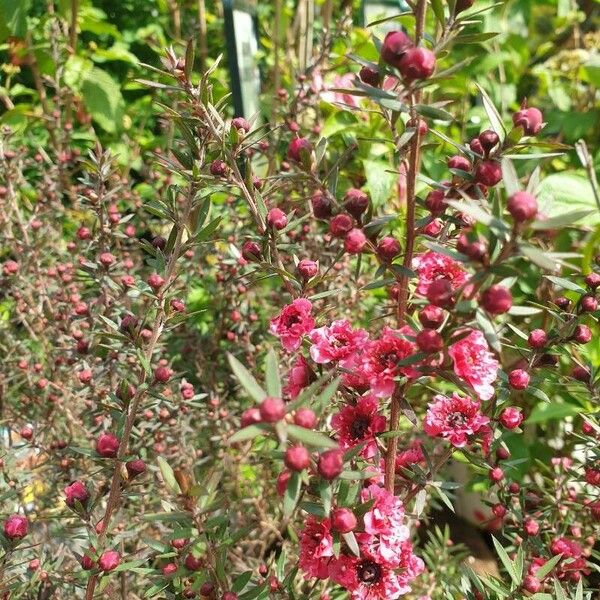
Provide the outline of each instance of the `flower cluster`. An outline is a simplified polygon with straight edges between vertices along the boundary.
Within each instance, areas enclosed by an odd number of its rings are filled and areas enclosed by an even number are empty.
[[[310,516],[300,536],[300,566],[307,577],[328,578],[350,591],[352,599],[361,600],[395,599],[411,590],[410,584],[424,569],[423,561],[414,554],[401,501],[378,485],[373,484],[362,490],[361,500],[371,508],[363,515],[362,523],[344,533],[354,532],[353,536],[358,545],[358,557],[345,548],[342,554],[336,556],[334,552],[335,518],[319,520]]]

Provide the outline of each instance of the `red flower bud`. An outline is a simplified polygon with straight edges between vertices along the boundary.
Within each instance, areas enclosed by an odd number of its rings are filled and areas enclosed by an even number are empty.
[[[486,130],[480,134],[478,138],[484,151],[487,153],[496,146],[499,142],[499,136],[494,131],[490,130]]]
[[[362,82],[366,84],[375,87],[379,87],[381,80],[381,76],[378,69],[367,66],[363,66],[359,72],[359,77]]]
[[[572,371],[571,375],[577,380],[585,383],[589,383],[590,379],[590,371],[584,367],[580,366],[575,366]]]
[[[343,452],[339,449],[332,449],[324,452],[319,456],[317,467],[319,473],[325,480],[334,480],[343,470]]]
[[[246,427],[253,424],[259,423],[262,421],[260,411],[257,407],[247,408],[242,414],[241,419],[241,426]]]
[[[428,301],[435,306],[445,308],[449,308],[453,306],[455,302],[453,295],[453,290],[451,282],[446,278],[442,278],[432,281],[428,288],[426,296]]]
[[[510,387],[517,390],[523,390],[527,388],[530,380],[530,376],[528,372],[522,369],[513,369],[509,374],[508,378]]]
[[[153,289],[155,293],[163,286],[165,282],[164,278],[160,275],[156,273],[149,275],[147,282],[149,286]]]
[[[91,570],[95,565],[95,560],[89,554],[94,554],[94,549],[90,548],[87,553],[82,556],[80,560],[80,564],[84,570]]]
[[[526,575],[523,581],[523,589],[530,593],[537,593],[541,588],[541,582],[534,576],[530,575]]]
[[[406,51],[413,46],[412,40],[402,31],[392,31],[387,33],[382,44],[381,51],[381,57],[385,62],[394,67],[399,68],[401,59]]]
[[[11,540],[19,540],[25,537],[28,532],[28,522],[26,517],[15,513],[9,516],[5,521],[3,527],[4,535]]]
[[[577,325],[573,334],[572,339],[576,342],[580,344],[587,344],[592,338],[592,333],[589,327],[585,325]]]
[[[244,132],[249,132],[251,128],[250,124],[245,118],[241,117],[237,117],[233,119],[232,118],[231,126],[238,130],[242,130]]]
[[[309,259],[304,259],[299,262],[297,266],[297,270],[301,277],[305,280],[311,279],[313,277],[318,273],[318,267],[317,263]]]
[[[457,169],[468,172],[471,170],[471,162],[466,158],[461,155],[454,155],[448,159],[447,164],[449,169]]]
[[[244,259],[250,262],[255,261],[259,261],[262,256],[262,249],[258,243],[250,240],[243,243],[241,254]]]
[[[404,79],[411,81],[425,79],[429,78],[434,72],[436,64],[436,58],[434,53],[429,49],[421,47],[415,47],[407,50],[401,58],[399,64],[398,68]]]
[[[353,531],[357,526],[357,519],[352,510],[345,508],[337,508],[331,512],[331,528],[335,531],[342,533],[347,533]]]
[[[380,257],[384,262],[388,263],[392,262],[395,257],[401,252],[401,246],[399,242],[393,237],[389,236],[385,236],[378,242],[377,247],[377,252]]]
[[[267,217],[267,224],[274,229],[281,230],[285,228],[287,224],[287,217],[285,213],[281,209],[277,208],[273,208],[269,210]]]
[[[177,564],[173,563],[169,563],[162,567],[162,571],[163,575],[167,577],[173,575],[177,570],[178,569]]]
[[[144,473],[146,470],[146,466],[145,462],[141,459],[133,459],[135,460],[128,461],[125,465],[129,479],[132,479],[137,476]]]
[[[321,191],[317,191],[312,194],[311,203],[314,216],[319,219],[328,219],[332,213],[331,200],[325,195]]]
[[[537,215],[538,209],[538,205],[534,196],[526,192],[517,192],[508,199],[507,206],[508,211],[517,223],[522,223],[533,219]]]
[[[528,337],[528,343],[531,348],[538,349],[545,347],[548,341],[547,335],[545,331],[541,329],[536,329],[531,331]]]
[[[445,199],[445,193],[442,189],[437,189],[429,192],[425,200],[425,205],[428,210],[434,215],[439,215],[443,213],[447,206]]]
[[[485,152],[482,144],[478,137],[472,139],[469,145],[470,149],[474,152],[479,155],[483,155]]]
[[[493,467],[489,472],[489,476],[490,480],[494,483],[498,483],[504,479],[504,474],[503,470],[499,467]]]
[[[101,570],[105,572],[111,571],[115,569],[119,566],[121,559],[119,552],[112,550],[103,552],[98,561],[98,564]]]
[[[276,483],[276,491],[279,496],[283,496],[286,492],[287,486],[291,477],[291,472],[286,470],[281,472],[278,476]]]
[[[190,553],[185,558],[184,564],[187,569],[191,571],[198,571],[202,569],[205,565],[204,559],[195,557],[194,555]]]
[[[286,467],[292,471],[302,471],[310,466],[310,455],[308,451],[304,446],[299,445],[297,446],[293,446],[287,449],[285,453],[284,460]]]
[[[531,537],[536,536],[539,532],[540,528],[538,522],[531,518],[527,518],[524,522],[524,531],[527,536]]]
[[[331,219],[329,229],[330,233],[335,237],[340,238],[344,238],[353,227],[354,225],[354,221],[350,215],[342,213],[337,215]]]
[[[294,423],[299,426],[308,429],[312,429],[316,426],[317,422],[317,418],[315,414],[311,409],[303,407],[297,410],[294,416]]]
[[[543,115],[539,109],[532,107],[530,108],[523,108],[513,115],[513,122],[516,127],[522,127],[525,134],[531,136],[536,135],[541,130],[543,123]]]
[[[362,252],[367,242],[367,238],[361,229],[353,228],[346,236],[344,242],[344,247],[346,251],[351,254],[358,254]]]
[[[210,174],[216,177],[224,177],[227,172],[227,166],[225,162],[221,160],[214,160],[209,167]]]
[[[512,407],[508,407],[503,410],[500,416],[500,421],[504,427],[510,430],[517,428],[523,420],[523,416],[519,409]]]
[[[154,371],[154,383],[167,383],[170,379],[172,375],[172,371],[170,368],[163,366],[158,366]]]
[[[367,210],[369,203],[369,198],[367,194],[360,189],[350,188],[346,193],[344,197],[344,207],[351,215],[357,219]]]
[[[598,308],[598,301],[595,297],[590,295],[587,295],[582,297],[580,301],[580,305],[582,312],[595,312]]]
[[[589,273],[585,278],[585,282],[587,286],[591,288],[593,290],[597,289],[600,285],[600,274],[596,273],[592,272],[594,273]]]
[[[285,417],[285,404],[280,398],[272,397],[267,397],[262,402],[259,408],[262,421],[268,423],[276,423]]]
[[[455,5],[455,10],[456,14],[457,14],[464,11],[473,6],[475,0],[457,0],[456,4]]]
[[[444,342],[442,336],[434,329],[423,329],[416,335],[416,342],[419,349],[423,352],[430,354],[440,352],[444,346]]]
[[[72,509],[78,501],[84,508],[89,498],[89,493],[85,485],[80,481],[75,481],[64,488],[65,497],[65,503]]]
[[[485,310],[492,315],[499,315],[508,312],[512,306],[512,295],[509,289],[500,285],[493,285],[486,289],[481,296],[480,303]]]
[[[475,178],[476,182],[481,183],[486,186],[490,187],[494,186],[502,180],[502,170],[499,162],[491,160],[484,160],[478,164],[475,173]]]
[[[102,458],[112,458],[116,457],[119,449],[120,443],[119,439],[113,433],[102,433],[98,438],[96,442],[96,451]]]
[[[298,162],[302,162],[303,156],[307,156],[311,153],[313,148],[311,142],[305,138],[299,137],[292,140],[289,145],[287,155],[289,159]]]
[[[428,305],[419,311],[418,316],[420,322],[423,326],[427,328],[436,329],[442,325],[444,318],[444,311],[437,306],[432,305]]]

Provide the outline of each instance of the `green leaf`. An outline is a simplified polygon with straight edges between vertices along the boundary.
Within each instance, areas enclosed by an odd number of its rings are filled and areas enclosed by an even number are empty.
[[[394,173],[390,173],[390,164],[387,162],[364,159],[362,162],[364,171],[367,181],[364,189],[369,193],[374,206],[379,207],[385,205],[397,183],[397,177]]]
[[[594,209],[581,209],[568,212],[549,218],[541,220],[537,220],[531,223],[530,227],[535,230],[541,230],[556,229],[574,225],[592,215],[596,212]]]
[[[505,234],[509,231],[509,227],[505,223],[484,210],[481,206],[473,202],[450,200],[446,200],[447,204],[460,211],[465,213],[487,226],[495,232],[501,235]]]
[[[569,280],[562,278],[553,276],[545,275],[544,277],[549,280],[556,285],[562,288],[576,292],[580,294],[585,294],[587,293],[585,289],[577,284]]]
[[[475,84],[481,94],[484,107],[492,128],[496,132],[500,138],[501,142],[503,141],[506,135],[506,131],[501,117],[493,102],[487,93],[479,84]]]
[[[289,437],[294,439],[307,445],[314,446],[318,448],[335,448],[339,445],[334,440],[322,433],[292,424],[287,424],[287,430]]]
[[[600,211],[596,203],[592,186],[586,177],[575,172],[563,172],[550,175],[543,180],[538,187],[537,194],[540,211],[549,218],[559,217],[576,210],[587,210],[592,212],[577,220],[582,224],[593,226],[600,223]],[[584,223],[580,222],[585,219]]]
[[[231,444],[252,439],[263,434],[270,429],[266,424],[254,424],[246,427],[240,430],[235,433],[228,439],[228,443]]]
[[[421,104],[418,104],[414,107],[417,113],[423,116],[442,121],[453,121],[454,119],[453,115],[447,111],[441,108],[433,106]]]
[[[351,112],[342,110],[334,113],[328,117],[324,124],[321,134],[324,138],[329,138],[340,132],[347,132],[352,130],[352,126],[357,123],[357,117]]]
[[[554,582],[555,600],[568,600],[568,599],[563,589],[558,580],[555,579]]]
[[[493,543],[497,554],[505,568],[512,580],[515,585],[519,585],[521,577],[516,571],[512,562],[503,546],[498,542],[496,538],[492,536]]]
[[[553,557],[543,564],[540,568],[536,570],[536,577],[540,580],[544,579],[554,568],[563,557],[560,554]]]
[[[300,495],[301,485],[301,475],[297,472],[293,472],[288,483],[284,497],[284,504],[283,508],[285,517],[290,517],[294,511]]]
[[[535,264],[543,269],[554,271],[557,269],[557,262],[551,258],[549,254],[531,246],[522,245],[520,248],[522,254]]]
[[[177,494],[181,493],[181,490],[177,481],[174,474],[173,470],[167,462],[163,457],[158,457],[157,462],[162,475],[164,481],[167,487],[172,493]]]
[[[440,25],[445,26],[445,19],[444,8],[441,0],[431,0],[431,6],[436,18]]]
[[[253,376],[232,354],[228,354],[228,360],[231,368],[239,382],[249,395],[257,402],[262,402],[267,395],[257,382]]]
[[[270,396],[280,398],[282,394],[280,378],[278,367],[278,358],[274,350],[271,348],[267,354],[265,365],[266,382],[267,392]]]
[[[345,541],[348,547],[354,555],[360,557],[360,550],[356,539],[353,532],[343,533],[344,542]]]
[[[520,186],[517,174],[514,166],[510,160],[504,157],[501,162],[502,168],[502,176],[507,195],[510,196],[520,191]]]
[[[582,409],[575,405],[568,403],[553,402],[549,403],[542,403],[536,405],[525,422],[529,424],[536,423],[544,423],[551,420],[562,419],[570,416],[574,416],[580,413]]]
[[[124,103],[118,83],[105,71],[97,67],[93,67],[87,74],[81,86],[81,92],[85,106],[95,122],[99,125],[106,131],[110,133],[114,133],[121,128]]]
[[[24,38],[27,32],[27,15],[31,7],[32,0],[0,0],[0,41],[4,41],[8,37]]]

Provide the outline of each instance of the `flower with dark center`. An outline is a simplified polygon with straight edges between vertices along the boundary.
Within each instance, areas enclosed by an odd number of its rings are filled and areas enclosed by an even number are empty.
[[[370,560],[364,560],[357,564],[357,571],[358,579],[368,585],[373,585],[380,581],[382,574],[382,569],[380,565]]]
[[[368,431],[371,423],[369,417],[361,415],[354,420],[350,426],[350,431],[351,437],[355,440],[359,440],[363,438]]]

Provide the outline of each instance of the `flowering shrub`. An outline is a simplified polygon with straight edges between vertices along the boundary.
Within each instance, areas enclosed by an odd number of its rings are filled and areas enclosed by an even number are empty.
[[[546,132],[544,112],[527,99],[503,111],[479,85],[480,120],[462,122],[454,96],[444,86],[461,76],[460,47],[490,40],[488,32],[472,29],[495,8],[468,2],[415,0],[407,13],[383,22],[391,28],[383,37],[354,33],[346,6],[339,8],[335,27],[324,9],[320,52],[303,73],[274,90],[277,101],[264,125],[259,118],[230,117],[219,60],[196,59],[192,41],[184,51],[165,49],[160,67],[147,64],[135,85],[149,90],[168,144],[131,166],[104,148],[80,105],[86,84],[76,84],[72,65],[77,42],[77,2],[70,23],[52,11],[46,22],[57,69],[43,81],[27,36],[23,42],[44,117],[30,128],[4,126],[0,141],[0,199],[2,203],[2,344],[5,356],[0,375],[0,414],[2,419],[0,592],[2,598],[252,598],[449,599],[591,599],[597,586],[596,535],[600,520],[599,387],[598,297],[600,258],[596,257],[600,203],[593,161],[584,140],[576,146],[595,200],[585,208],[553,206],[549,172],[570,159],[571,148]],[[475,563],[474,544],[453,543],[468,526],[492,558],[486,569]],[[457,511],[464,520],[442,527],[443,512]],[[99,112],[92,119],[110,134],[110,119]],[[73,131],[73,109],[80,107],[80,135]],[[465,492],[477,495],[477,509],[464,502]],[[55,91],[50,110],[46,86]]]

